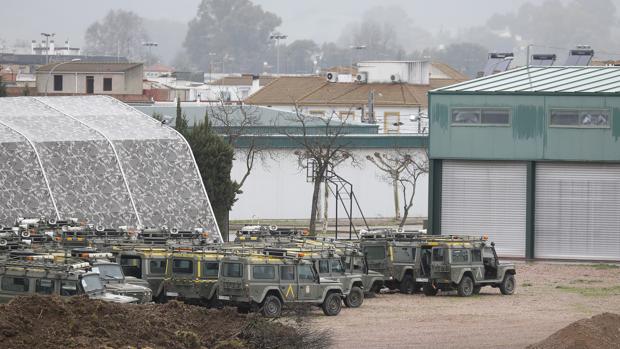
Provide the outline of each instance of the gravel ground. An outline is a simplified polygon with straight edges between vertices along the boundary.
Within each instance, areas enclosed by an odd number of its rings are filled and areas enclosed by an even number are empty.
[[[313,326],[322,329],[332,329],[335,348],[521,348],[539,341],[577,320],[605,312],[620,313],[620,270],[618,266],[550,263],[531,263],[517,262],[517,290],[513,296],[504,296],[496,289],[489,287],[483,288],[480,295],[469,298],[461,298],[451,293],[430,297],[419,295],[385,294],[366,300],[360,309],[344,309],[338,317],[326,317],[318,313],[311,317]]]

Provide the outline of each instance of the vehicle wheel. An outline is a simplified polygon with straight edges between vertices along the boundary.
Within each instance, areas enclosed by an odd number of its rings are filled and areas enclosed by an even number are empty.
[[[478,295],[480,293],[482,286],[474,286],[473,293],[474,295]]]
[[[335,316],[339,314],[341,310],[342,305],[342,301],[340,293],[329,293],[321,306],[323,311],[326,316]]]
[[[500,290],[503,295],[512,295],[514,292],[516,283],[515,278],[513,274],[506,274],[501,284],[500,285]]]
[[[423,286],[423,292],[425,296],[436,296],[438,292],[438,289],[434,287],[429,283],[425,283]]]
[[[273,295],[268,295],[265,299],[262,304],[262,308],[261,310],[264,316],[270,318],[276,318],[280,316],[282,311],[282,303],[279,298]]]
[[[412,294],[414,291],[415,287],[415,283],[412,276],[410,275],[405,275],[399,286],[399,289],[401,293],[408,294]]]
[[[462,297],[468,297],[472,295],[475,286],[473,281],[471,277],[466,275],[462,277],[461,281],[458,285],[457,292],[458,290],[458,295]]]
[[[361,288],[354,286],[351,290],[349,294],[344,300],[345,305],[350,308],[357,308],[361,306],[364,300],[364,294]]]

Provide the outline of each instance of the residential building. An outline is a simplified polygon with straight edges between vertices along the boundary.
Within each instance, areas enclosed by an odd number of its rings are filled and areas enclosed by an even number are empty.
[[[139,100],[146,99],[143,95],[143,63],[100,63],[78,62],[68,62],[66,63],[53,63],[39,67],[36,73],[37,90],[39,94],[52,95],[85,95],[99,94],[115,96],[124,100]]]
[[[484,234],[497,243],[497,249],[502,255],[526,258],[561,259],[620,260],[620,67],[570,66],[525,67],[430,91],[429,101],[431,115],[430,142],[431,173],[430,178],[429,215],[430,229],[435,234]]]
[[[357,74],[354,80],[350,74],[327,73],[326,76],[280,77],[259,91],[244,100],[246,104],[272,107],[286,111],[298,110],[305,114],[327,117],[336,116],[344,120],[361,123],[375,123],[379,125],[380,133],[426,133],[428,116],[427,107],[427,94],[429,90],[467,80],[467,77],[448,66],[440,63],[399,61],[382,61],[380,62],[362,62],[358,64]]]

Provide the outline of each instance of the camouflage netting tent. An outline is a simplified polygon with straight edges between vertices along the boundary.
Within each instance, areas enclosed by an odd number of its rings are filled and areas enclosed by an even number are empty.
[[[92,223],[114,228],[121,226],[167,227],[188,230],[203,228],[221,238],[207,194],[188,144],[175,130],[111,97],[101,96],[78,96],[74,97],[32,97],[0,98],[0,224],[12,225],[18,217],[47,217],[59,219],[76,218]]]

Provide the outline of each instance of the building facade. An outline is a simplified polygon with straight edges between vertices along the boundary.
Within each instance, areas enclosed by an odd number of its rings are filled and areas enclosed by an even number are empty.
[[[429,218],[431,231],[435,234],[488,234],[503,255],[518,257],[548,259],[620,260],[620,67],[526,67],[435,90],[430,93],[431,127],[430,142],[431,173],[429,183]]]
[[[92,94],[115,95],[143,95],[143,63],[99,63],[77,62],[69,62],[67,63],[53,63],[39,67],[36,73],[37,90],[39,94],[56,95],[74,95]]]

